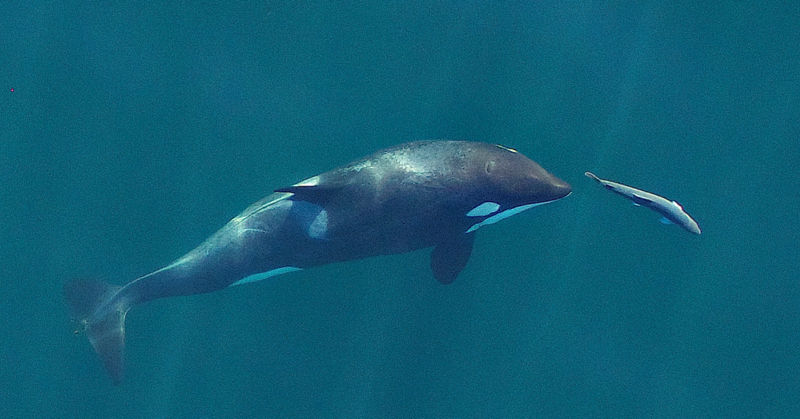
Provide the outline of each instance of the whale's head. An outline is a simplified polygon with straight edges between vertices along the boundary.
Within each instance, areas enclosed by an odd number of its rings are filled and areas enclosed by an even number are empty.
[[[550,202],[567,196],[571,191],[570,185],[547,171],[534,161],[513,149],[504,146],[487,144],[480,152],[476,152],[473,156],[471,164],[477,177],[482,179],[479,183],[487,185],[485,192],[509,204],[521,205],[525,204]]]
[[[548,172],[537,163],[513,149],[500,145],[482,144],[474,149],[469,161],[469,170],[472,174],[475,193],[470,196],[466,216],[475,221],[467,232],[473,231],[484,225],[490,224],[535,206],[551,202],[565,197],[570,194],[571,188],[569,184]]]

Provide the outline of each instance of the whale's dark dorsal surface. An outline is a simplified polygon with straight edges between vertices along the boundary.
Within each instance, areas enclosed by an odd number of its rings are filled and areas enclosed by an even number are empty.
[[[249,207],[196,248],[167,266],[119,287],[97,281],[77,280],[65,284],[65,293],[73,318],[79,322],[115,382],[122,380],[125,314],[134,305],[159,298],[209,292],[323,264],[433,247],[430,264],[435,278],[443,283],[452,283],[469,259],[476,230],[531,207],[563,198],[570,193],[570,186],[515,150],[494,144],[460,141],[419,141],[400,145],[377,152],[360,160],[289,186],[283,187]]]

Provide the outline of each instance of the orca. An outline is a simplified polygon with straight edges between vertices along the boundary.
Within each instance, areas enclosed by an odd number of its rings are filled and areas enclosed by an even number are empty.
[[[126,314],[132,306],[156,299],[210,292],[324,264],[381,255],[395,254],[432,247],[430,266],[436,279],[443,284],[451,283],[466,265],[471,253],[476,230],[532,207],[560,199],[571,193],[571,187],[516,150],[499,145],[477,142],[438,140],[406,143],[382,150],[354,162],[285,187],[251,205],[193,250],[166,266],[120,286],[92,280],[72,280],[65,284],[64,291],[71,315],[88,338],[114,382],[122,381]]]

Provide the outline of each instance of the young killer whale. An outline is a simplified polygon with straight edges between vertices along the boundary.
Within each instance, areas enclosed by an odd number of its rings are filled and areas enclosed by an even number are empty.
[[[694,234],[701,235],[701,230],[698,224],[683,208],[679,203],[649,192],[619,183],[599,178],[594,174],[587,171],[584,175],[599,183],[605,188],[629,199],[637,205],[644,206],[662,215],[662,222],[669,224],[675,224]]]
[[[419,141],[388,148],[351,163],[286,187],[276,189],[274,193],[251,205],[196,248],[165,267],[120,286],[89,280],[74,280],[65,284],[64,291],[73,319],[79,323],[115,383],[122,380],[125,316],[132,306],[160,298],[205,293],[323,264],[404,252],[433,246],[430,263],[435,279],[445,284],[452,282],[465,266],[470,256],[476,230],[527,209],[565,197],[571,192],[570,186],[515,150],[498,145],[463,141]]]

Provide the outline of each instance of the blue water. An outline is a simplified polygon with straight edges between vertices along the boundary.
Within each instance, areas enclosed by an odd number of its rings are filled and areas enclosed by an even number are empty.
[[[797,243],[800,176],[800,10],[795,2],[703,6],[671,3],[455,2],[310,2],[144,4],[28,1],[4,6],[0,19],[0,310],[0,413],[5,417],[319,416],[472,417],[550,416],[797,417],[800,413],[800,290]],[[574,186],[571,197],[480,229],[470,264],[452,286],[439,285],[428,270],[428,251],[329,265],[205,295],[161,300],[132,309],[127,322],[127,377],[114,387],[83,336],[73,336],[62,295],[62,283],[73,277],[95,277],[122,284],[180,257],[248,205],[269,192],[392,144],[431,138],[471,139],[513,146]],[[701,237],[657,222],[658,215],[606,192],[582,175],[585,170],[677,199],[700,222]]]

